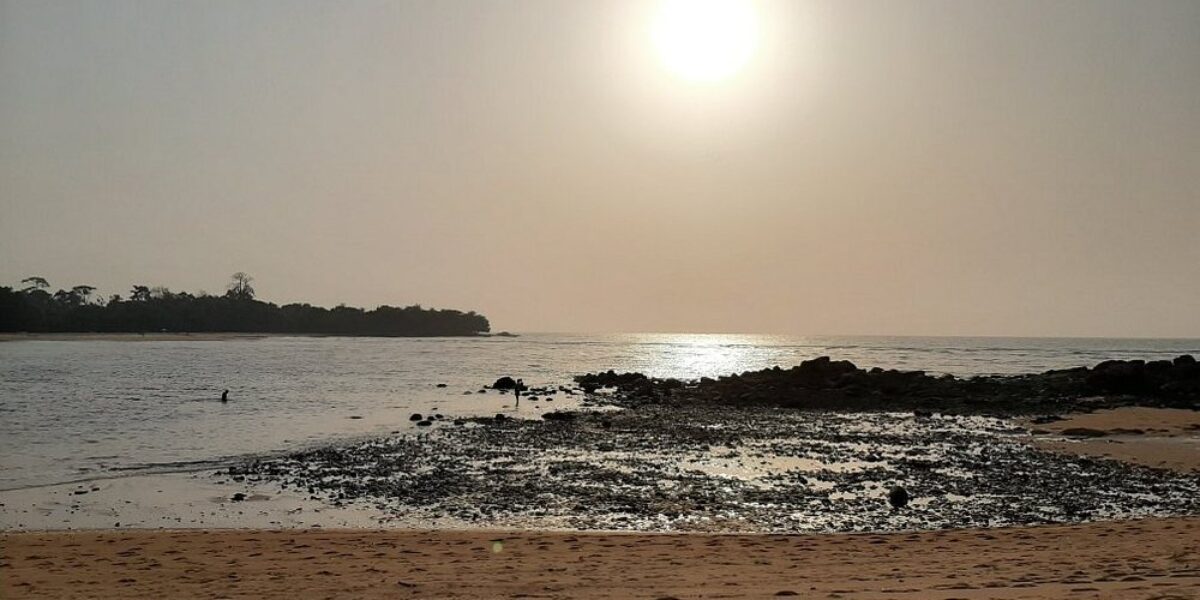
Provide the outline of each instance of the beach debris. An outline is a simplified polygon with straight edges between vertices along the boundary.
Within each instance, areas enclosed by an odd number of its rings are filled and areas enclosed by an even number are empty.
[[[889,504],[895,509],[905,508],[909,501],[909,494],[906,489],[900,486],[893,486],[889,492],[888,497]]]

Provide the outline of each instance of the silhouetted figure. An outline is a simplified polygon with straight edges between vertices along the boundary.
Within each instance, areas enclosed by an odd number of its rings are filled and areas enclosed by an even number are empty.
[[[515,397],[516,401],[516,407],[519,408],[520,395],[522,390],[526,389],[523,383],[523,379],[517,379],[513,387]]]
[[[229,390],[227,389],[222,393],[221,397],[221,401],[222,403],[226,403],[228,402],[228,398]]]

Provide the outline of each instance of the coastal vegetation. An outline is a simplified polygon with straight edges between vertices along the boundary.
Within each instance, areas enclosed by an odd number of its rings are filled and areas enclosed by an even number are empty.
[[[486,317],[471,311],[424,308],[418,305],[404,307],[380,306],[372,310],[341,305],[329,309],[304,303],[276,304],[257,299],[251,277],[243,273],[235,273],[222,296],[205,293],[174,292],[165,287],[133,286],[128,296],[96,297],[96,287],[81,285],[52,292],[48,281],[40,276],[23,279],[20,288],[0,287],[0,332],[94,332],[117,333],[161,332],[225,332],[387,336],[469,336],[489,333],[490,325]]]

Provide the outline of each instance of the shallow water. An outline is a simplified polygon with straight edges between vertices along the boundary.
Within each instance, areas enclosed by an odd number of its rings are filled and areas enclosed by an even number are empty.
[[[959,374],[1018,373],[1085,365],[1112,358],[1167,358],[1183,353],[1200,354],[1200,340],[845,337],[638,334],[582,335],[535,334],[514,338],[333,338],[277,337],[215,341],[20,341],[0,343],[0,490],[107,476],[149,467],[172,471],[192,461],[209,461],[237,455],[280,452],[337,439],[415,429],[409,420],[410,413],[485,414],[511,410],[511,397],[492,394],[465,394],[508,373],[533,384],[567,384],[574,375],[596,370],[639,371],[659,377],[697,378],[792,364],[824,354],[856,364]],[[552,402],[522,403],[521,414],[531,416],[570,403],[561,393]],[[224,388],[231,389],[231,401],[224,405],[216,400]]]

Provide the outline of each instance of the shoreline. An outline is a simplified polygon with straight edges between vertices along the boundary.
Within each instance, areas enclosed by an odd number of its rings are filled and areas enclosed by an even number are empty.
[[[582,598],[756,598],[786,596],[833,598],[951,599],[1014,598],[1193,598],[1200,593],[1200,517],[1182,517],[1071,525],[888,533],[772,535],[762,534],[659,534],[587,532],[404,530],[193,530],[0,533],[0,594],[7,598],[295,597]]]
[[[138,474],[0,492],[0,522],[7,531],[185,527],[189,528],[302,529],[313,526],[398,529],[543,530],[791,534],[863,531],[931,531],[973,526],[982,530],[1043,523],[1114,522],[1132,518],[1198,515],[1200,478],[1186,471],[1169,472],[1073,451],[1075,442],[1057,435],[1050,439],[1017,427],[1019,421],[977,417],[921,417],[900,413],[800,413],[769,409],[693,407],[682,420],[679,412],[645,408],[615,412],[579,413],[567,420],[479,419],[437,423],[408,435],[376,437],[174,472]],[[911,507],[899,512],[889,510],[886,492],[898,482],[910,489]],[[1048,452],[1043,443],[1068,444],[1068,451]],[[1179,415],[1154,409],[1136,410],[1170,419]],[[875,431],[895,431],[881,441]],[[367,467],[376,477],[360,477]]]
[[[530,391],[533,419],[497,418],[431,419],[420,429],[181,472],[136,475],[0,492],[0,597],[336,597],[757,598],[778,596],[958,600],[993,598],[1196,598],[1200,594],[1200,444],[1200,411],[1082,401],[1053,403],[1047,412],[931,412],[910,403],[920,389],[947,390],[948,381],[884,372],[853,372],[865,382],[917,381],[916,387],[871,411],[800,409],[766,403],[795,393],[775,384],[794,376],[778,370],[688,384],[611,373],[580,377],[591,410],[540,405],[565,388]],[[888,488],[899,483],[912,492],[906,509],[888,508]],[[820,397],[834,379],[823,375],[801,380]],[[1003,402],[1034,384],[1018,377],[1012,394],[994,395]],[[1183,448],[1183,456],[1163,455],[1163,443]],[[1097,409],[1075,413],[1055,412],[1081,406]]]
[[[1029,436],[1023,442],[1032,447],[1071,457],[1093,457],[1185,474],[1200,474],[1200,411],[1127,407],[1088,413],[1065,414],[1048,423],[1037,423],[1035,419],[1018,419],[1013,422],[1029,429]],[[181,488],[179,481],[192,481],[176,498],[189,494],[213,496],[241,491],[249,496],[258,495],[259,502],[248,504],[258,510],[270,509],[282,515],[281,505],[302,500],[264,485],[228,486],[230,482],[214,483],[211,474],[252,461],[286,459],[292,452],[273,452],[234,457],[162,469],[140,469],[57,482],[21,486],[0,490],[0,533],[20,531],[63,531],[107,529],[100,521],[83,519],[87,511],[75,511],[76,516],[67,527],[47,526],[54,512],[40,503],[55,495],[72,496],[76,490],[92,492],[94,487],[125,490],[120,502],[130,499],[129,492],[152,487],[165,480],[167,487]],[[356,439],[340,440],[313,446],[309,450],[337,449],[349,444],[379,440],[382,436],[361,436]],[[41,525],[13,527],[17,510],[39,511],[45,518],[33,521]],[[430,526],[428,520],[414,519],[388,528],[410,529]],[[280,494],[282,502],[261,502],[264,491]],[[1064,431],[1084,429],[1094,431],[1088,436],[1064,435]],[[452,528],[489,530],[483,526],[461,523]],[[195,526],[208,529],[222,527],[219,520]],[[356,521],[371,527],[379,525],[359,514]],[[150,528],[162,526],[151,522],[152,518],[142,517],[143,526]],[[102,511],[120,513],[116,502]],[[139,519],[120,518],[129,527]],[[313,503],[316,508],[337,508],[324,503]],[[304,527],[304,521],[293,520],[292,527]],[[98,495],[93,494],[76,500],[94,500]],[[153,497],[143,493],[140,498],[143,502]],[[261,523],[248,525],[251,529],[263,527]],[[378,519],[383,513],[372,513]]]

